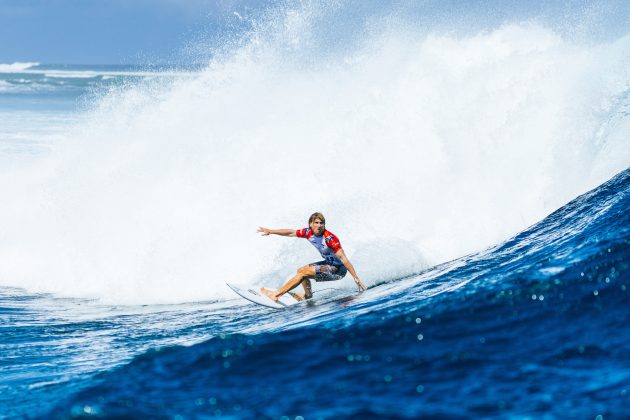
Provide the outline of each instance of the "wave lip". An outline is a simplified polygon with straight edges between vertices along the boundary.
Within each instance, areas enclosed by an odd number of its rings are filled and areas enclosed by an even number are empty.
[[[38,62],[15,62],[11,64],[0,64],[0,73],[17,73],[25,71],[23,70],[28,70],[41,64]]]

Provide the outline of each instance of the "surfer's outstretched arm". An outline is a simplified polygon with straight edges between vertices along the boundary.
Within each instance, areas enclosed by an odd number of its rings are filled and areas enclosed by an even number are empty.
[[[335,254],[348,270],[351,274],[360,291],[366,290],[366,288],[359,278],[351,262],[347,258],[343,249],[339,249]]]
[[[296,235],[296,230],[288,229],[276,229],[276,230],[264,228],[265,227],[259,227],[257,231],[257,232],[261,233],[262,236],[267,236],[271,234],[290,237],[295,237]]]

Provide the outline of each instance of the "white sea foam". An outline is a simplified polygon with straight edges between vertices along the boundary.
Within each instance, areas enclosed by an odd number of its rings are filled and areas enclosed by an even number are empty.
[[[102,70],[74,70],[50,69],[48,70],[24,70],[23,73],[32,74],[41,74],[46,77],[57,78],[92,78],[101,77],[105,78],[120,77],[154,77],[158,76],[163,78],[172,77],[183,77],[197,75],[193,72],[177,71],[162,71],[158,72],[152,71],[124,71]]]
[[[40,69],[36,68],[41,63],[33,62],[25,63],[19,62],[11,64],[0,64],[0,73],[18,73],[40,75],[53,78],[86,78],[105,77],[109,78],[116,77],[155,77],[157,73],[161,77],[177,77],[192,76],[197,73],[186,71],[162,71],[158,72],[154,71],[128,70],[82,70],[57,68]]]
[[[16,62],[11,64],[0,64],[0,73],[19,73],[39,65],[41,63],[33,62]]]
[[[39,87],[30,80],[20,79],[14,79],[10,82],[0,79],[0,92],[22,93],[26,92],[30,92]]]
[[[329,229],[336,233],[364,281],[369,284],[410,274],[425,266],[478,250],[511,236],[629,165],[628,120],[617,112],[630,83],[630,37],[602,45],[577,46],[545,27],[518,23],[464,38],[390,30],[376,31],[359,47],[344,56],[318,62],[308,55],[308,14],[288,13],[273,31],[257,33],[244,45],[214,62],[198,76],[166,83],[160,80],[120,90],[103,99],[89,121],[67,136],[46,160],[1,174],[13,181],[0,187],[5,204],[0,208],[0,283],[74,296],[91,296],[118,302],[174,302],[231,296],[223,282],[280,284],[296,267],[318,258],[306,241],[276,237],[257,237],[256,226],[302,228],[310,212],[321,211],[327,216]]]
[[[46,71],[42,73],[45,77],[52,78],[93,78],[101,76],[98,72],[91,71]]]

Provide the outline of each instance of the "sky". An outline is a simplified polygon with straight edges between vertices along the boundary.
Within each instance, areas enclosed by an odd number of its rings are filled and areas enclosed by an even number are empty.
[[[265,3],[251,0],[0,0],[0,63],[27,62],[37,62],[49,64],[130,64],[169,63],[178,61],[178,54],[182,54],[191,43],[205,37],[211,37],[223,29],[219,26],[238,21],[235,12],[242,14]]]

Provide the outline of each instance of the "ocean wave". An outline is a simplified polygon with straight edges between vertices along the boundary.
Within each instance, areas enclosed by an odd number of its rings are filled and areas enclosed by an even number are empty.
[[[4,80],[0,80],[0,88],[4,93],[21,94],[44,93],[59,94],[64,91],[73,90],[80,94],[84,92],[87,87],[92,86],[97,86],[97,81],[92,81],[89,79],[79,79],[71,80],[39,78],[9,78]]]
[[[40,65],[40,63],[36,62],[17,62],[10,64],[0,64],[0,73],[20,73],[24,71]]]
[[[0,76],[24,86],[37,86],[39,78],[54,94],[2,96],[2,103],[29,109],[2,111],[0,182],[0,348],[0,418],[134,417],[461,418],[628,417],[630,404],[630,325],[627,321],[630,260],[630,94],[630,36],[617,7],[575,8],[551,1],[544,7],[488,8],[487,2],[458,9],[435,2],[308,1],[284,2],[249,25],[247,34],[203,55],[213,57],[206,68],[185,77],[115,76],[111,73],[143,73],[135,66],[39,66]],[[323,212],[369,290],[359,294],[350,278],[317,286],[315,298],[285,311],[274,311],[243,300],[225,286],[225,281],[276,286],[318,256],[305,241],[256,236],[256,227],[302,227],[313,210]],[[75,100],[81,92],[83,109],[72,122],[60,108]],[[574,35],[588,27],[609,33],[580,40]],[[56,110],[41,109],[42,99],[50,99]],[[614,15],[613,25],[603,25],[602,14]]]
[[[629,36],[595,46],[574,44],[551,29],[529,23],[504,25],[494,30],[458,37],[436,33],[399,32],[391,27],[374,33],[340,57],[321,52],[304,40],[313,15],[294,13],[247,39],[199,73],[183,78],[158,78],[130,83],[113,83],[93,104],[87,121],[68,134],[42,166],[55,169],[52,173],[33,168],[7,206],[3,234],[9,245],[0,248],[3,261],[0,271],[6,285],[23,285],[30,290],[98,297],[122,303],[175,303],[198,299],[223,299],[232,295],[224,281],[277,286],[316,256],[300,243],[258,238],[253,227],[264,224],[299,228],[316,207],[323,211],[366,283],[372,285],[487,247],[530,225],[630,164],[627,142],[628,115],[620,102],[627,101]],[[322,164],[311,163],[314,145],[321,145]],[[282,156],[282,164],[261,164],[264,156]],[[36,226],[29,235],[17,227]],[[26,258],[39,264],[11,263]],[[31,208],[36,214],[20,212],[16,208]],[[38,203],[51,204],[45,212]]]
[[[583,195],[517,236],[488,250],[432,268],[414,278],[402,281],[406,286],[393,292],[396,282],[371,289],[359,297],[327,303],[328,311],[316,311],[317,306],[278,312],[259,307],[260,314],[271,312],[276,327],[263,332],[220,334],[203,343],[188,347],[170,347],[141,354],[130,363],[101,376],[98,383],[62,401],[47,414],[62,418],[78,415],[113,416],[159,416],[312,417],[384,417],[389,418],[502,416],[627,416],[630,373],[627,368],[629,325],[624,320],[630,288],[627,263],[630,257],[630,168],[598,188]],[[438,295],[432,291],[438,286],[463,282],[463,286]],[[308,322],[295,323],[309,313]]]
[[[126,78],[136,77],[140,78],[145,77],[163,77],[167,78],[190,77],[196,75],[196,72],[184,71],[134,71],[112,70],[70,70],[62,69],[49,68],[45,69],[36,69],[32,70],[28,69],[22,70],[18,72],[8,71],[4,73],[22,73],[36,75],[44,75],[45,77],[62,78],[80,78],[111,77],[128,77]]]

